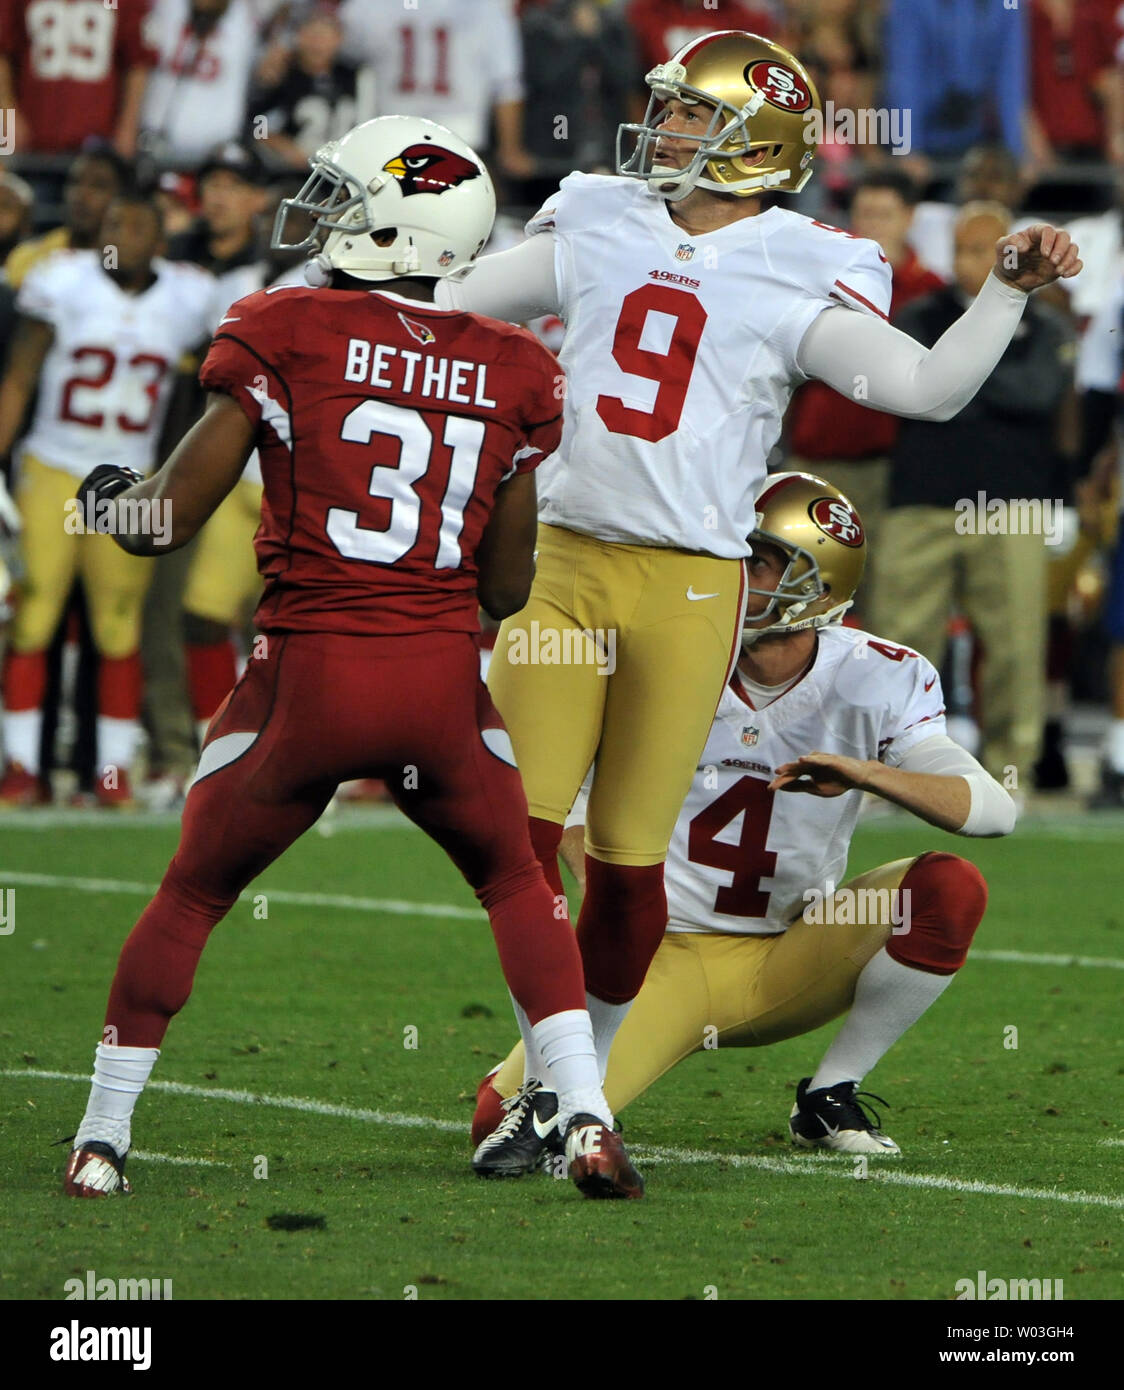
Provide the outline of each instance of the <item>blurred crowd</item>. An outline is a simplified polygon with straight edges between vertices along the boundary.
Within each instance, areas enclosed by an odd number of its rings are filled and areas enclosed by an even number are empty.
[[[141,189],[132,210],[141,277],[157,257],[198,267],[210,326],[243,294],[300,275],[300,263],[268,249],[274,209],[302,185],[311,153],[358,122],[388,113],[425,115],[452,128],[487,158],[502,200],[492,250],[519,239],[522,222],[572,169],[613,172],[617,127],[645,110],[644,73],[694,37],[717,29],[746,28],[789,46],[814,74],[827,112],[815,179],[791,206],[878,241],[894,269],[893,321],[921,342],[934,342],[981,288],[999,235],[1041,219],[1068,226],[1087,264],[1077,281],[1034,297],[1012,346],[972,406],[948,424],[894,421],[811,382],[797,392],[772,467],[803,467],[837,482],[865,516],[875,556],[857,610],[864,625],[923,651],[944,670],[955,731],[1013,793],[1064,791],[1072,781],[1066,733],[1073,701],[1107,711],[1094,807],[1124,806],[1124,559],[1117,541],[1116,427],[1124,320],[1124,4],[1101,0],[596,0],[0,0],[0,353],[0,461],[17,503],[0,499],[0,627],[7,623],[1,804],[36,804],[63,793],[86,803],[175,805],[206,727],[250,648],[257,587],[251,544],[262,489],[252,469],[194,546],[139,579],[50,559],[18,499],[25,482],[12,460],[36,458],[48,350],[24,323],[55,292],[44,268],[58,248],[101,253],[107,208],[120,191]],[[195,378],[205,338],[148,389],[155,407],[135,427],[152,468],[166,458],[203,407]],[[118,368],[93,364],[63,384],[64,417],[77,421]],[[20,636],[15,611],[39,596],[39,632]],[[556,345],[558,323],[534,326]]]

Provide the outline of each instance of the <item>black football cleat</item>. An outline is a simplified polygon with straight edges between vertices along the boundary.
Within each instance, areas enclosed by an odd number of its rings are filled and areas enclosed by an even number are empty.
[[[478,1176],[489,1178],[519,1177],[538,1170],[555,1154],[562,1152],[562,1142],[558,1129],[558,1106],[556,1093],[544,1090],[539,1080],[532,1078],[513,1096],[502,1102],[506,1115],[497,1128],[480,1143],[473,1156],[472,1167]]]
[[[643,1179],[632,1164],[619,1134],[591,1113],[578,1113],[573,1116],[567,1128],[565,1139],[565,1153],[570,1177],[584,1196],[595,1199],[639,1199],[644,1193]]]
[[[882,1120],[864,1098],[867,1093],[857,1093],[855,1082],[846,1082],[813,1091],[807,1089],[811,1078],[804,1078],[798,1084],[796,1101],[791,1112],[789,1127],[793,1141],[800,1147],[826,1149],[844,1153],[896,1155],[901,1153],[898,1145],[876,1127]],[[888,1105],[882,1098],[871,1095],[872,1100]],[[868,1109],[873,1116],[873,1122],[867,1113]]]
[[[110,1145],[94,1141],[76,1148],[70,1153],[64,1175],[63,1188],[65,1196],[92,1198],[114,1195],[129,1195],[133,1189],[124,1174],[125,1156],[120,1157]]]

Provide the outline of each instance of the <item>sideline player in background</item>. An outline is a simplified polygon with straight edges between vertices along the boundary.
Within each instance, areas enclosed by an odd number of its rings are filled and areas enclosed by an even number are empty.
[[[929,350],[887,324],[892,275],[877,245],[760,200],[763,193],[798,192],[812,174],[819,99],[805,69],[788,51],[751,34],[727,30],[693,41],[646,76],[652,96],[644,123],[620,128],[617,178],[574,174],[531,222],[523,245],[480,261],[462,282],[443,281],[437,302],[516,320],[557,312],[567,328],[559,354],[568,379],[562,447],[543,467],[537,574],[529,605],[502,629],[489,673],[490,688],[512,736],[532,815],[532,839],[556,893],[562,893],[556,858],[564,821],[596,752],[586,827],[587,887],[577,927],[601,1066],[667,924],[662,866],[671,833],[737,652],[742,618],[742,564],[754,524],[754,502],[792,390],[815,377],[875,408],[937,421],[955,416],[989,376],[1019,323],[1028,291],[1081,269],[1067,233],[1038,225],[999,242],[995,270],[964,316]],[[562,664],[522,657],[535,645],[586,657]],[[530,1073],[541,1078],[541,1059],[530,1058]],[[611,636],[615,670],[603,659]]]
[[[760,498],[748,569],[751,595],[739,664],[725,691],[672,838],[666,870],[670,920],[635,1005],[613,1043],[605,1085],[614,1109],[623,1107],[684,1057],[708,1047],[761,1046],[814,1030],[849,1009],[848,1017],[812,1075],[800,1081],[789,1127],[796,1144],[861,1153],[898,1153],[897,1145],[871,1123],[856,1091],[864,1076],[949,985],[963,963],[987,902],[986,884],[974,865],[951,853],[927,853],[880,866],[834,889],[844,872],[863,790],[880,795],[944,830],[972,836],[1008,834],[1014,825],[1013,801],[974,759],[946,736],[939,676],[925,657],[840,623],[864,571],[865,539],[860,518],[837,488],[809,474],[785,473],[771,476]],[[481,1145],[473,1165],[484,1176],[514,1176],[533,1170],[556,1144],[554,1096],[523,1080],[522,1046],[480,1085],[472,1137]]]
[[[181,842],[156,895],[125,943],[112,984],[90,1097],[63,1180],[69,1195],[94,1196],[128,1190],[123,1174],[134,1105],[154,1065],[169,1021],[185,1005],[207,937],[249,883],[319,818],[341,780],[386,777],[398,806],[447,851],[487,909],[507,982],[558,1082],[572,1178],[589,1197],[640,1197],[644,1188],[616,1133],[602,1092],[576,941],[547,884],[529,841],[525,799],[508,737],[479,677],[477,605],[501,619],[524,605],[532,578],[536,509],[533,469],[557,445],[561,428],[555,359],[525,330],[432,306],[434,281],[470,263],[490,233],[496,202],[487,172],[468,146],[432,121],[390,116],[367,123],[319,151],[302,193],[282,206],[273,240],[283,244],[288,209],[314,216],[323,288],[285,287],[255,293],[229,308],[200,372],[209,407],[158,475],[144,484],[122,469],[95,469],[79,494],[124,502],[148,500],[172,508],[173,547],[188,542],[236,485],[251,449],[259,448],[266,495],[256,545],[265,586],[256,621],[264,641],[210,728],[184,809]],[[150,538],[131,526],[116,538],[133,553],[154,553]]]
[[[14,492],[22,523],[23,578],[3,671],[3,740],[5,764],[0,786],[0,806],[37,804],[50,798],[40,767],[40,744],[47,679],[47,652],[77,576],[84,585],[94,643],[98,653],[96,795],[99,804],[119,807],[131,803],[130,771],[138,739],[142,676],[139,648],[143,599],[151,574],[151,561],[121,553],[107,534],[84,534],[66,518],[76,483],[95,463],[147,473],[152,466],[178,357],[206,340],[213,323],[214,281],[204,271],[160,259],[163,236],[159,208],[149,195],[123,191],[110,204],[101,227],[102,250],[57,251],[30,269],[15,301],[19,315],[0,395],[0,458],[16,441],[33,392],[39,391],[34,418],[20,445]]]

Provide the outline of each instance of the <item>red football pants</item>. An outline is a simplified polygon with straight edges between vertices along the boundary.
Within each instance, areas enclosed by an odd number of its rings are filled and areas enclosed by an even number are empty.
[[[560,1010],[585,1008],[583,977],[576,940],[567,920],[556,915],[555,900],[530,845],[525,797],[505,729],[480,678],[476,641],[466,633],[437,633],[381,638],[318,634],[271,635],[265,656],[250,661],[242,678],[214,718],[184,810],[181,842],[156,896],[123,946],[105,1017],[120,1046],[159,1046],[169,1021],[189,997],[197,961],[211,930],[250,882],[317,820],[341,780],[382,778],[399,807],[449,854],[488,912],[508,987],[533,1023]]]

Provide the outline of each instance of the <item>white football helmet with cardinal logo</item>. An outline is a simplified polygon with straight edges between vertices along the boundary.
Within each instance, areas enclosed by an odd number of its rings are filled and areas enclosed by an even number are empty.
[[[272,240],[274,250],[309,250],[323,275],[337,269],[362,280],[377,281],[403,276],[443,278],[465,272],[490,235],[495,215],[495,194],[488,172],[475,152],[453,132],[427,119],[388,115],[366,122],[319,149],[310,161],[312,173],[297,195],[283,200],[277,211]],[[301,239],[286,240],[289,222],[299,218]]]

